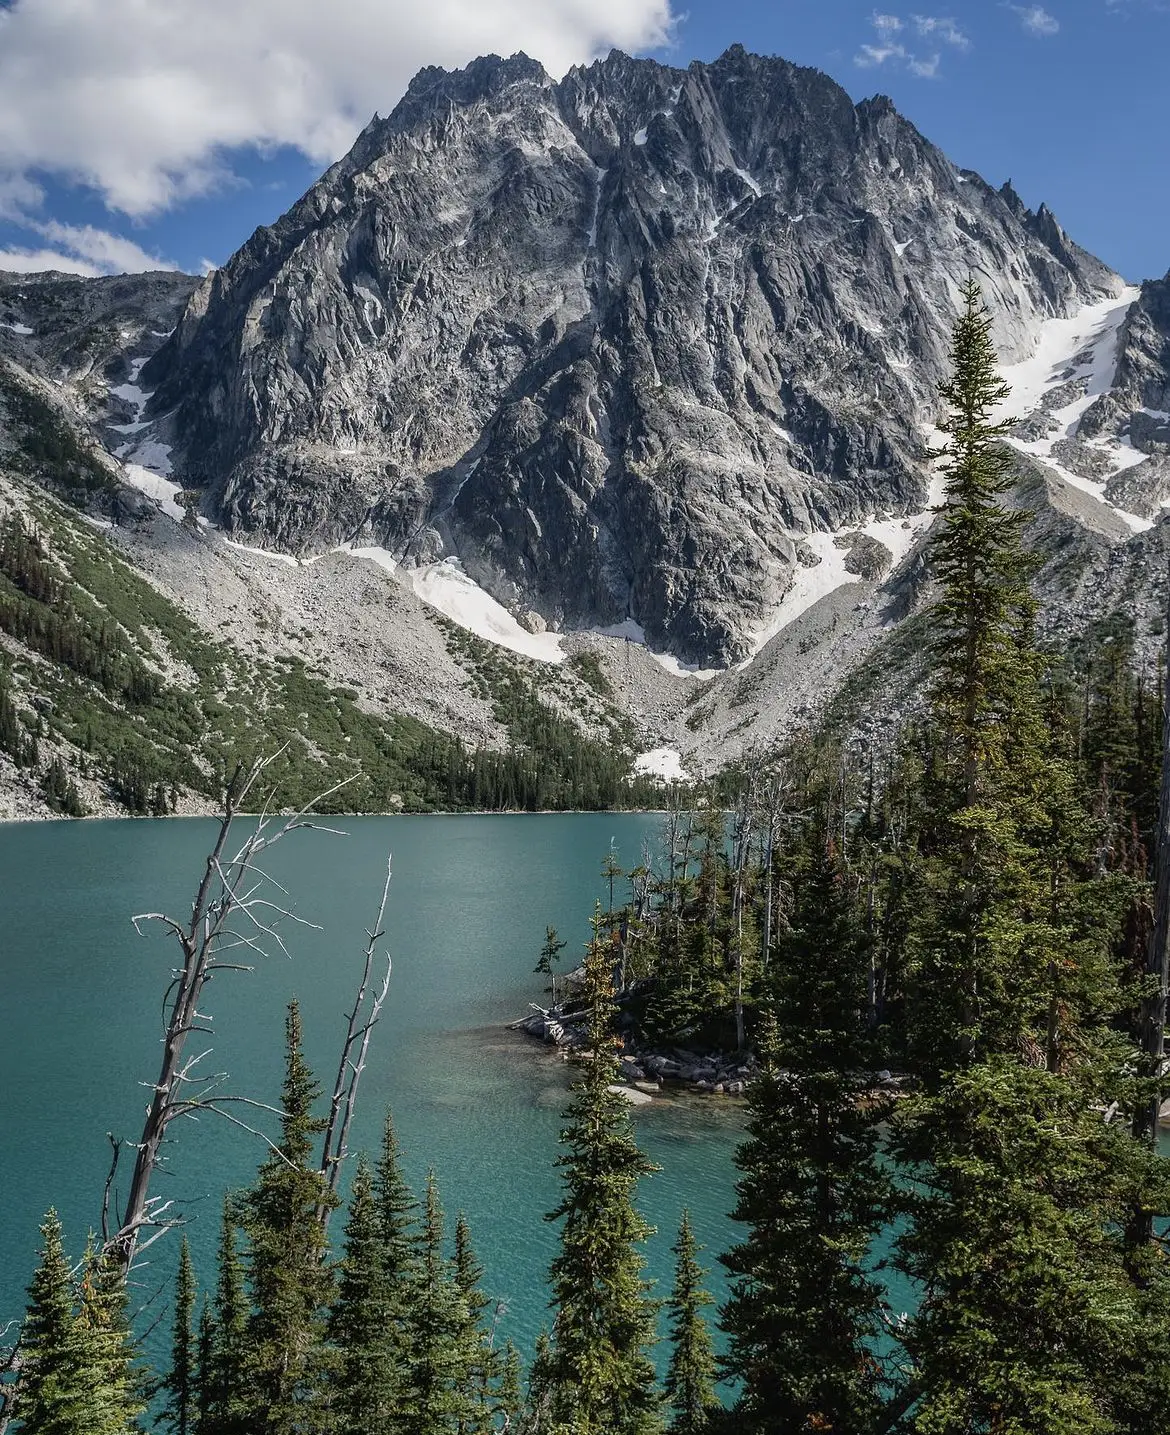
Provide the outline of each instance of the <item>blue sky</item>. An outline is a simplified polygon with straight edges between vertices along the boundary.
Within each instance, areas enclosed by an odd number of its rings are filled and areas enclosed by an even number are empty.
[[[82,272],[110,272],[163,262],[190,270],[221,262],[260,224],[274,220],[348,144],[372,111],[389,112],[414,71],[425,62],[454,66],[488,50],[526,49],[557,73],[614,45],[679,64],[713,58],[734,42],[826,70],[857,99],[881,92],[954,160],[998,184],[1009,177],[1032,208],[1046,200],[1073,238],[1132,279],[1162,275],[1170,266],[1170,153],[1167,91],[1170,74],[1170,0],[1045,0],[1045,4],[925,0],[919,9],[847,0],[589,0],[430,0],[423,13],[409,0],[87,0],[0,0],[0,268],[65,264]]]

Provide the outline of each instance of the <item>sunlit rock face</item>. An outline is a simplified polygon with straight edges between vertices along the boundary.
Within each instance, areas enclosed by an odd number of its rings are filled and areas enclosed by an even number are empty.
[[[345,542],[380,544],[408,565],[451,554],[502,602],[558,628],[637,622],[651,643],[691,662],[722,664],[743,656],[792,581],[801,534],[919,511],[926,505],[923,424],[932,419],[960,282],[974,271],[996,315],[997,340],[1006,360],[1026,357],[1039,323],[1121,289],[1116,276],[1068,240],[1051,214],[956,168],[882,97],[856,104],[824,74],[733,48],[715,62],[677,69],[617,53],[556,83],[526,56],[482,58],[458,73],[424,69],[389,119],[375,118],[343,158],[274,227],[261,229],[196,291],[176,332],[144,371],[185,481],[203,485],[213,517],[251,542],[304,554]]]

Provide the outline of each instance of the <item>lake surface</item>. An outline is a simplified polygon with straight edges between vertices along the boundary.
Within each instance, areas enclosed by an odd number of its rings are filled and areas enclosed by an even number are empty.
[[[580,951],[594,899],[604,894],[599,867],[612,838],[624,866],[638,862],[644,840],[656,841],[660,818],[639,814],[331,818],[347,835],[295,832],[272,852],[267,868],[295,897],[296,913],[321,928],[286,927],[287,959],[275,952],[251,974],[220,974],[209,984],[201,1007],[215,1018],[214,1052],[203,1068],[231,1072],[230,1090],[276,1104],[279,1100],[285,1002],[295,994],[304,1014],[306,1052],[324,1087],[332,1084],[344,1019],[360,970],[366,928],[374,921],[389,851],[394,871],[386,925],[395,966],[386,1013],[374,1036],[350,1145],[375,1149],[386,1104],[395,1112],[408,1177],[418,1192],[433,1165],[452,1229],[456,1211],[467,1212],[489,1293],[508,1302],[500,1329],[527,1350],[547,1318],[545,1277],[557,1233],[542,1217],[559,1197],[554,1161],[570,1072],[555,1055],[501,1029],[540,997],[542,979],[532,973],[548,923]],[[162,820],[0,825],[0,1121],[5,1219],[0,1224],[0,1323],[21,1310],[45,1208],[58,1207],[72,1253],[98,1223],[111,1132],[134,1138],[160,1056],[160,1007],[173,959],[157,927],[138,937],[130,916],[153,909],[186,914],[215,829],[207,820]],[[640,1205],[659,1232],[646,1251],[662,1295],[669,1290],[672,1245],[682,1207],[689,1206],[707,1266],[739,1235],[727,1214],[733,1203],[733,1152],[743,1121],[737,1103],[687,1098],[656,1101],[634,1112],[640,1144],[663,1170],[643,1183]],[[257,1139],[211,1115],[175,1126],[168,1175],[152,1189],[181,1202],[201,1284],[210,1285],[222,1192],[249,1184],[264,1150]],[[144,1301],[170,1273],[178,1237],[166,1237],[140,1281]],[[713,1269],[708,1285],[721,1298],[725,1286]]]

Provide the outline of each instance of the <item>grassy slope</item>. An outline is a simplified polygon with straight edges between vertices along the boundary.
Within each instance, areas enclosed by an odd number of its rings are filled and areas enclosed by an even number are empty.
[[[337,783],[346,783],[324,809],[362,811],[646,805],[654,800],[654,785],[630,779],[630,731],[619,713],[571,673],[549,672],[444,624],[448,645],[482,694],[490,697],[512,743],[509,753],[467,751],[456,739],[402,715],[386,721],[361,709],[356,692],[333,687],[298,660],[252,661],[203,631],[137,573],[78,511],[113,480],[65,414],[10,371],[0,372],[0,525],[7,523],[9,562],[0,566],[0,668],[27,737],[37,736],[39,758],[25,768],[37,780],[56,755],[89,798],[135,811],[168,810],[185,794],[214,802],[234,764],[281,751],[271,770],[279,805],[296,806]],[[14,546],[26,549],[31,535],[32,555],[21,560],[48,575],[48,593],[11,557]],[[587,737],[571,716],[585,698],[600,739]],[[96,679],[94,654],[102,654],[106,670]]]

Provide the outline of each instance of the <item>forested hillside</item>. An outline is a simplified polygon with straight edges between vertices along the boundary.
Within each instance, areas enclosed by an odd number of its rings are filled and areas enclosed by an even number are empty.
[[[612,717],[612,741],[602,743],[540,700],[531,665],[507,659],[453,630],[451,635],[510,738],[509,751],[475,749],[410,717],[383,717],[359,705],[357,691],[332,686],[299,659],[256,660],[206,633],[132,569],[98,527],[67,505],[30,484],[8,480],[0,494],[0,755],[23,774],[28,808],[35,810],[39,796],[52,810],[76,816],[87,810],[158,814],[210,809],[236,763],[279,753],[272,770],[277,804],[295,807],[332,788],[325,810],[363,811],[601,807],[649,804],[655,797],[653,784],[631,779],[631,756],[618,717]]]

